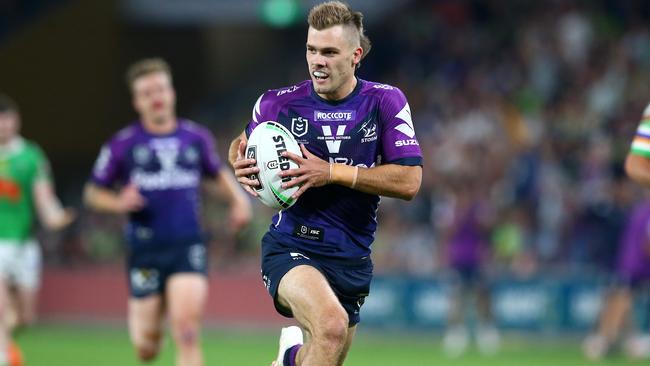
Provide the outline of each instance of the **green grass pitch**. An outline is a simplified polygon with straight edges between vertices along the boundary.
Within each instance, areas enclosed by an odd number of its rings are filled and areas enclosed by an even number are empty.
[[[455,359],[444,357],[439,345],[439,334],[392,332],[375,330],[360,330],[345,366],[424,366],[429,365],[460,366],[582,366],[647,365],[647,361],[630,361],[621,356],[614,356],[604,361],[593,363],[582,358],[577,339],[536,342],[535,338],[507,337],[502,352],[493,357],[484,357],[473,351]],[[129,343],[126,327],[74,326],[41,325],[29,329],[18,335],[18,342],[24,353],[28,366],[116,366],[141,365],[135,358]],[[203,339],[207,366],[268,366],[276,353],[277,332],[246,330],[206,330]],[[174,365],[173,347],[168,337],[159,358],[148,365],[157,366]]]

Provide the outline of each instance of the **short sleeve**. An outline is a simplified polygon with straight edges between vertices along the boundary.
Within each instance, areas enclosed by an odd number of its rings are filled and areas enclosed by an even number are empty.
[[[261,123],[273,119],[268,116],[267,117],[268,103],[265,97],[266,94],[262,94],[257,100],[254,106],[252,113],[251,119],[248,123],[245,130],[246,136],[249,137],[255,127]]]
[[[221,167],[221,162],[216,149],[216,143],[212,134],[206,130],[202,130],[199,136],[200,144],[201,166],[203,176],[215,177],[218,173]]]
[[[100,186],[109,187],[115,184],[117,180],[120,167],[122,163],[120,160],[121,159],[115,146],[109,143],[102,146],[102,147],[94,165],[91,178],[92,182]]]
[[[398,88],[392,87],[388,87],[382,97],[380,108],[380,117],[382,122],[381,154],[383,163],[390,163],[413,166],[418,165],[422,165],[422,153],[417,139],[409,105],[404,95]]]

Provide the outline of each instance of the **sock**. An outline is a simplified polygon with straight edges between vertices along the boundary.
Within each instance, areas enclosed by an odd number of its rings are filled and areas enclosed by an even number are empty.
[[[284,355],[283,362],[283,366],[296,366],[296,362],[295,360],[298,352],[302,345],[300,344],[296,344],[286,350]]]

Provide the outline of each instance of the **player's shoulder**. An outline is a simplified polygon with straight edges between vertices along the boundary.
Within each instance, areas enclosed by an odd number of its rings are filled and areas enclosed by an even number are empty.
[[[375,95],[383,98],[388,97],[402,97],[403,99],[404,94],[398,87],[388,84],[377,82],[358,79],[363,83],[362,87],[361,94],[370,95]]]
[[[180,130],[184,133],[189,135],[198,137],[202,138],[207,137],[212,137],[212,132],[206,127],[197,122],[187,119],[179,119],[178,125]]]
[[[40,151],[42,150],[39,144],[36,142],[32,140],[25,138],[21,137],[19,141],[19,142],[26,151]]]
[[[123,143],[128,141],[136,137],[139,128],[139,122],[133,122],[114,133],[109,140],[109,143]]]
[[[274,89],[268,90],[260,96],[259,101],[261,103],[266,103],[283,104],[291,101],[297,99],[301,98],[309,94],[311,89],[311,80],[305,80],[301,82],[290,86],[286,86]]]
[[[362,80],[363,83],[360,95],[367,97],[372,97],[376,98],[378,104],[380,104],[380,108],[389,111],[395,112],[408,106],[408,102],[405,95],[398,87],[388,84],[376,82]]]

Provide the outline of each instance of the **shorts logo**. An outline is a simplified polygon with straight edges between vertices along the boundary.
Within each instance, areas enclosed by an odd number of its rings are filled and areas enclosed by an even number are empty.
[[[205,268],[206,256],[206,249],[204,245],[200,244],[195,244],[190,246],[188,252],[188,260],[190,264],[193,268],[197,270],[201,270]]]
[[[141,292],[156,290],[159,286],[159,272],[154,269],[139,268],[135,268],[130,271],[130,279],[131,285],[134,291]]]
[[[301,253],[295,252],[291,252],[289,253],[293,260],[298,260],[305,259],[310,260],[310,258]]]
[[[301,137],[305,135],[308,131],[309,121],[306,119],[302,117],[298,117],[296,118],[292,118],[291,125],[291,132],[297,137]]]
[[[310,227],[306,225],[301,224],[297,224],[294,228],[294,233],[293,231],[294,236],[304,239],[318,241],[323,241],[324,237],[324,229],[315,227]]]
[[[319,121],[352,121],[356,119],[356,110],[342,110],[340,111],[314,111],[314,120]]]

